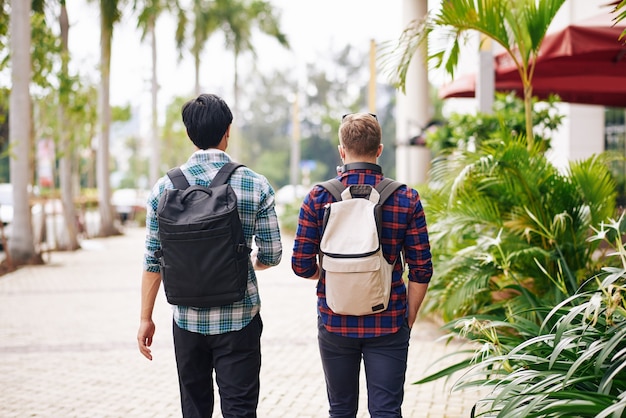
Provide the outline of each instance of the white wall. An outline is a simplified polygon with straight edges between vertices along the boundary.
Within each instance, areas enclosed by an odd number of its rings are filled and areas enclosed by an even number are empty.
[[[552,143],[553,150],[547,154],[550,159],[558,168],[565,168],[569,162],[588,158],[593,155],[604,151],[604,107],[600,106],[584,105],[561,103],[558,110],[565,116],[562,126],[554,136]],[[605,0],[574,0],[565,3],[555,18],[549,32],[560,30],[570,24],[604,13],[608,13],[613,9],[606,6],[609,2]]]
[[[565,115],[562,126],[552,139],[552,150],[546,154],[552,163],[559,168],[563,169],[567,167],[570,161],[575,161],[588,158],[593,155],[604,151],[604,108],[600,106],[583,105],[573,104],[560,104],[558,107],[560,112]]]

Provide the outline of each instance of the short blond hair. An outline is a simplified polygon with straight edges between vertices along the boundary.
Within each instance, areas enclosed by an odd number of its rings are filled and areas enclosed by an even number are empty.
[[[369,157],[376,156],[377,152],[382,140],[382,130],[375,115],[367,113],[354,113],[345,115],[339,128],[338,134],[340,143],[351,155],[365,157]]]

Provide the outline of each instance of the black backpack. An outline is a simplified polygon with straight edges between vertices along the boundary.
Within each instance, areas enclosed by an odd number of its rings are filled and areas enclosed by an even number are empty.
[[[162,279],[168,303],[175,305],[206,308],[226,305],[243,299],[247,286],[249,256],[251,249],[247,247],[237,207],[237,196],[228,183],[231,174],[243,164],[233,163],[226,163],[207,187],[196,185],[190,186],[179,167],[167,172],[175,188],[166,190],[159,200],[157,216],[161,249],[156,255],[160,259]]]

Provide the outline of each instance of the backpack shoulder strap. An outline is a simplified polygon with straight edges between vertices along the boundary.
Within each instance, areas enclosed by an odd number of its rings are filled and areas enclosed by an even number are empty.
[[[233,162],[229,162],[224,165],[218,172],[211,182],[209,187],[217,186],[222,185],[227,183],[232,173],[238,168],[244,166],[243,164]]]
[[[389,178],[384,178],[375,188],[379,193],[380,197],[379,200],[379,204],[381,208],[384,203],[396,190],[405,184]],[[399,256],[400,265],[403,266],[404,271],[405,261],[404,249],[401,249]],[[379,237],[381,232],[381,229],[379,229]]]
[[[166,173],[172,182],[175,188],[178,189],[183,190],[189,187],[189,184],[184,175],[180,167],[176,167],[171,169]]]
[[[338,201],[342,201],[341,194],[346,188],[338,179],[333,179],[317,184],[324,188]]]
[[[379,204],[383,204],[398,188],[404,185],[403,183],[387,178],[384,178],[375,188],[378,192],[380,196],[379,200]]]

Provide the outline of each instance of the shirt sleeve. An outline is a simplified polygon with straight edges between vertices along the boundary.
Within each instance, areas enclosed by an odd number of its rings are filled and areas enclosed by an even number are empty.
[[[161,250],[161,244],[158,235],[158,231],[157,210],[160,197],[164,189],[163,183],[159,181],[152,190],[146,202],[146,233],[143,266],[145,271],[159,273],[160,271],[160,266],[159,259],[155,256],[156,251]]]
[[[274,193],[272,188],[268,183],[261,193],[259,209],[257,213],[255,225],[255,243],[258,248],[257,260],[261,263],[268,266],[274,266],[280,263],[282,256],[282,248],[281,237],[278,219],[275,209]]]
[[[433,271],[430,247],[425,214],[418,194],[415,190],[416,203],[406,232],[404,247],[404,251],[409,270],[408,279],[413,282],[424,283],[429,283],[432,276]]]
[[[317,258],[319,251],[319,244],[320,240],[318,220],[319,218],[315,205],[315,188],[305,198],[300,210],[296,235],[294,240],[294,244],[292,256],[292,269],[296,275],[306,278],[313,276],[317,270]]]

